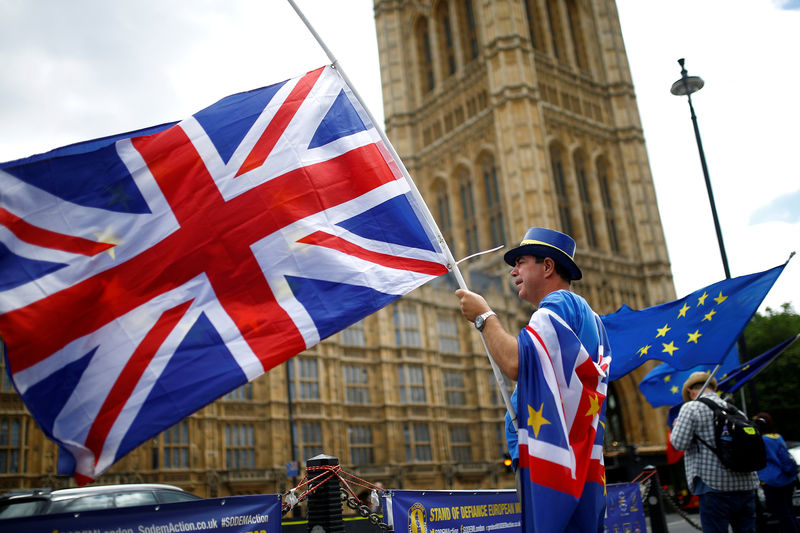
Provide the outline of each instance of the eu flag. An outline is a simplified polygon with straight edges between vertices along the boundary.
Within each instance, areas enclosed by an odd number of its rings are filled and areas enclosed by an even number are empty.
[[[682,393],[682,385],[694,371],[711,371],[717,365],[711,364],[700,365],[686,370],[677,370],[667,363],[662,363],[651,370],[642,380],[639,385],[640,390],[647,400],[653,407],[672,406],[683,402]],[[734,369],[739,362],[738,351],[735,345],[721,363],[721,367],[716,376],[722,376]]]
[[[718,384],[717,389],[724,392],[731,393],[735,392],[773,361],[799,338],[800,334],[784,341],[767,351],[734,368],[723,374]]]
[[[624,305],[616,312],[602,317],[615,355],[609,378],[611,381],[621,378],[649,359],[659,359],[677,369],[686,370],[701,364],[718,364],[730,350],[785,266],[784,264],[762,272],[724,280],[702,288],[680,299],[638,311]]]

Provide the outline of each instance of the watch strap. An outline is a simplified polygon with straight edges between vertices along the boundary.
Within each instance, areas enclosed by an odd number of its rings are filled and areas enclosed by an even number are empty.
[[[489,317],[498,315],[495,312],[491,310],[488,311],[476,317],[475,324],[476,328],[480,331],[484,329],[486,321]]]

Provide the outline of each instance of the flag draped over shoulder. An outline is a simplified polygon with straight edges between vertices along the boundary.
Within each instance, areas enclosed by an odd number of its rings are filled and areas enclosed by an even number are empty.
[[[257,90],[229,96],[181,122],[71,146],[0,166],[0,334],[7,345],[7,365],[15,387],[40,427],[70,456],[59,473],[73,474],[81,484],[95,478],[132,449],[207,404],[446,271],[446,257],[407,182],[361,106],[334,67],[323,67],[300,77]]]
[[[682,385],[694,371],[712,371],[716,365],[712,364],[701,365],[685,370],[679,370],[666,363],[662,363],[652,369],[642,380],[639,384],[639,388],[646,399],[653,407],[672,406],[683,402],[682,393]],[[720,363],[720,368],[715,376],[721,376],[737,367],[739,359],[738,350],[736,345]]]
[[[519,349],[518,403],[520,474],[523,510],[522,529],[538,533],[572,531],[598,531],[605,506],[605,475],[602,450],[603,432],[601,421],[604,415],[608,368],[611,361],[609,344],[599,317],[595,316],[600,334],[598,354],[589,354],[576,335],[562,319],[547,309],[541,309],[534,314],[533,321],[518,335]]]
[[[718,364],[730,350],[785,266],[784,264],[762,272],[724,280],[700,289],[681,299],[638,311],[625,306],[616,312],[601,317],[606,327],[615,357],[610,376],[611,382],[627,374],[649,359],[657,359],[670,364],[673,368],[683,370],[702,364]]]

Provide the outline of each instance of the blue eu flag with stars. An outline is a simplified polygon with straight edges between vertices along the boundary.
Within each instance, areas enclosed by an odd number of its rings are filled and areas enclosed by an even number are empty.
[[[685,370],[678,370],[666,363],[662,363],[651,370],[642,380],[639,385],[640,390],[647,400],[653,407],[672,406],[683,402],[682,393],[682,386],[692,373],[696,371],[712,371],[716,365],[712,364],[701,365]],[[736,367],[739,361],[738,350],[735,345],[720,363],[720,368],[717,372],[716,376],[718,380]]]
[[[638,311],[623,305],[617,312],[601,317],[608,333],[610,343],[614,351],[614,361],[611,367],[609,379],[613,381],[622,377],[650,359],[658,359],[679,370],[686,370],[702,364],[718,364],[727,355],[743,330],[784,268],[783,264],[766,271],[724,280],[702,288],[680,299]]]

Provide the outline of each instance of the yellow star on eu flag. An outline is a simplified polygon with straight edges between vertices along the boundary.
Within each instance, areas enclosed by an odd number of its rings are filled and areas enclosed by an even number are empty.
[[[722,292],[720,291],[718,296],[714,298],[714,300],[718,305],[722,303],[728,298],[727,296],[723,296]]]
[[[704,291],[702,295],[698,298],[698,306],[705,305],[705,300],[708,296],[707,292]]]
[[[668,324],[666,324],[661,328],[657,328],[658,333],[655,338],[661,337],[665,337],[667,332],[671,329]]]
[[[662,351],[665,352],[669,353],[670,356],[673,356],[674,352],[678,350],[678,348],[674,346],[674,341],[670,341],[670,343],[666,344],[662,343],[663,349]]]
[[[711,321],[713,317],[716,313],[716,311],[712,309],[710,312],[705,315],[701,322],[707,321]]]
[[[640,357],[647,355],[649,350],[651,347],[651,345],[647,345],[640,348],[639,348],[638,352],[637,352]]]
[[[696,344],[698,343],[698,339],[703,335],[698,331],[700,330],[697,330],[693,333],[688,333],[688,338],[687,343],[692,342]]]
[[[677,318],[685,317],[686,316],[686,312],[690,309],[690,305],[689,307],[688,304],[684,303],[683,307],[680,310],[679,308],[679,313]]]

